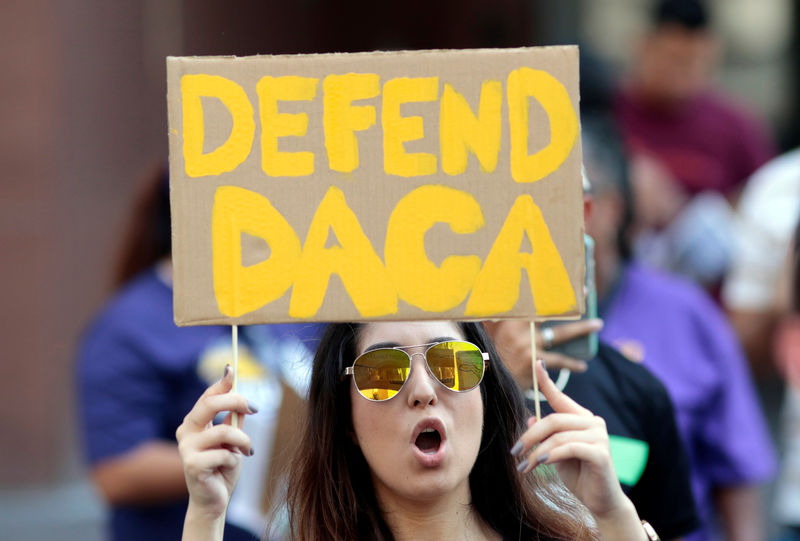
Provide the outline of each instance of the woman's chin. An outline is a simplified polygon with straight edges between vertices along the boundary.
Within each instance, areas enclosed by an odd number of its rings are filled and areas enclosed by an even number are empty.
[[[426,503],[432,503],[444,497],[448,497],[458,490],[460,484],[468,488],[468,478],[455,471],[449,471],[445,468],[424,468],[416,467],[413,472],[402,475],[393,486],[384,485],[384,488],[397,497],[415,502]]]

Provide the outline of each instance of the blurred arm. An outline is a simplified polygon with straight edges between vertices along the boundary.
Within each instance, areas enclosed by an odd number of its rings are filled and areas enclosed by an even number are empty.
[[[771,346],[773,334],[778,320],[777,313],[771,310],[750,310],[728,309],[727,314],[741,343],[756,378],[764,377],[774,374],[775,370],[772,360]]]
[[[188,496],[187,490],[177,444],[164,441],[149,441],[141,444],[124,454],[107,459],[95,464],[91,471],[92,479],[106,500],[111,505],[152,504],[178,500]]]
[[[715,503],[728,541],[761,541],[765,540],[762,512],[762,505],[759,487],[754,485],[721,487],[715,490],[714,497]]]

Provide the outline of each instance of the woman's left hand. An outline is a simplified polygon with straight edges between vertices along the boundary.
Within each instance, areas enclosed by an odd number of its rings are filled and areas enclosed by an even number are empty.
[[[541,464],[552,464],[565,485],[588,509],[599,520],[630,509],[630,501],[623,493],[616,476],[610,453],[608,433],[603,418],[594,415],[557,389],[538,360],[536,366],[540,390],[555,412],[537,421],[535,417],[529,419],[528,428],[512,450],[512,454],[524,457],[519,468],[525,474]]]

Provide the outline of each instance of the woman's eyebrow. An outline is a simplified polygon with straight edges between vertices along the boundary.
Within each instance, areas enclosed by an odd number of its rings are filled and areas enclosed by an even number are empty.
[[[395,342],[381,342],[369,346],[369,347],[365,348],[364,353],[372,350],[384,348],[391,348],[400,346],[400,344]]]
[[[416,344],[402,345],[396,342],[381,342],[379,343],[373,344],[368,347],[364,350],[364,354],[365,353],[372,350],[384,348],[399,348],[414,347],[421,344]],[[432,344],[441,342],[454,341],[460,341],[463,339],[447,336],[437,337],[431,339],[424,344]]]

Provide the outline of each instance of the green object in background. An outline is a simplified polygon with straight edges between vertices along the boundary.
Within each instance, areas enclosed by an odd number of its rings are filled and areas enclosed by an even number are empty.
[[[621,436],[609,435],[609,441],[611,454],[613,463],[618,479],[622,483],[632,487],[636,485],[641,477],[646,465],[649,452],[649,445],[645,442]]]

